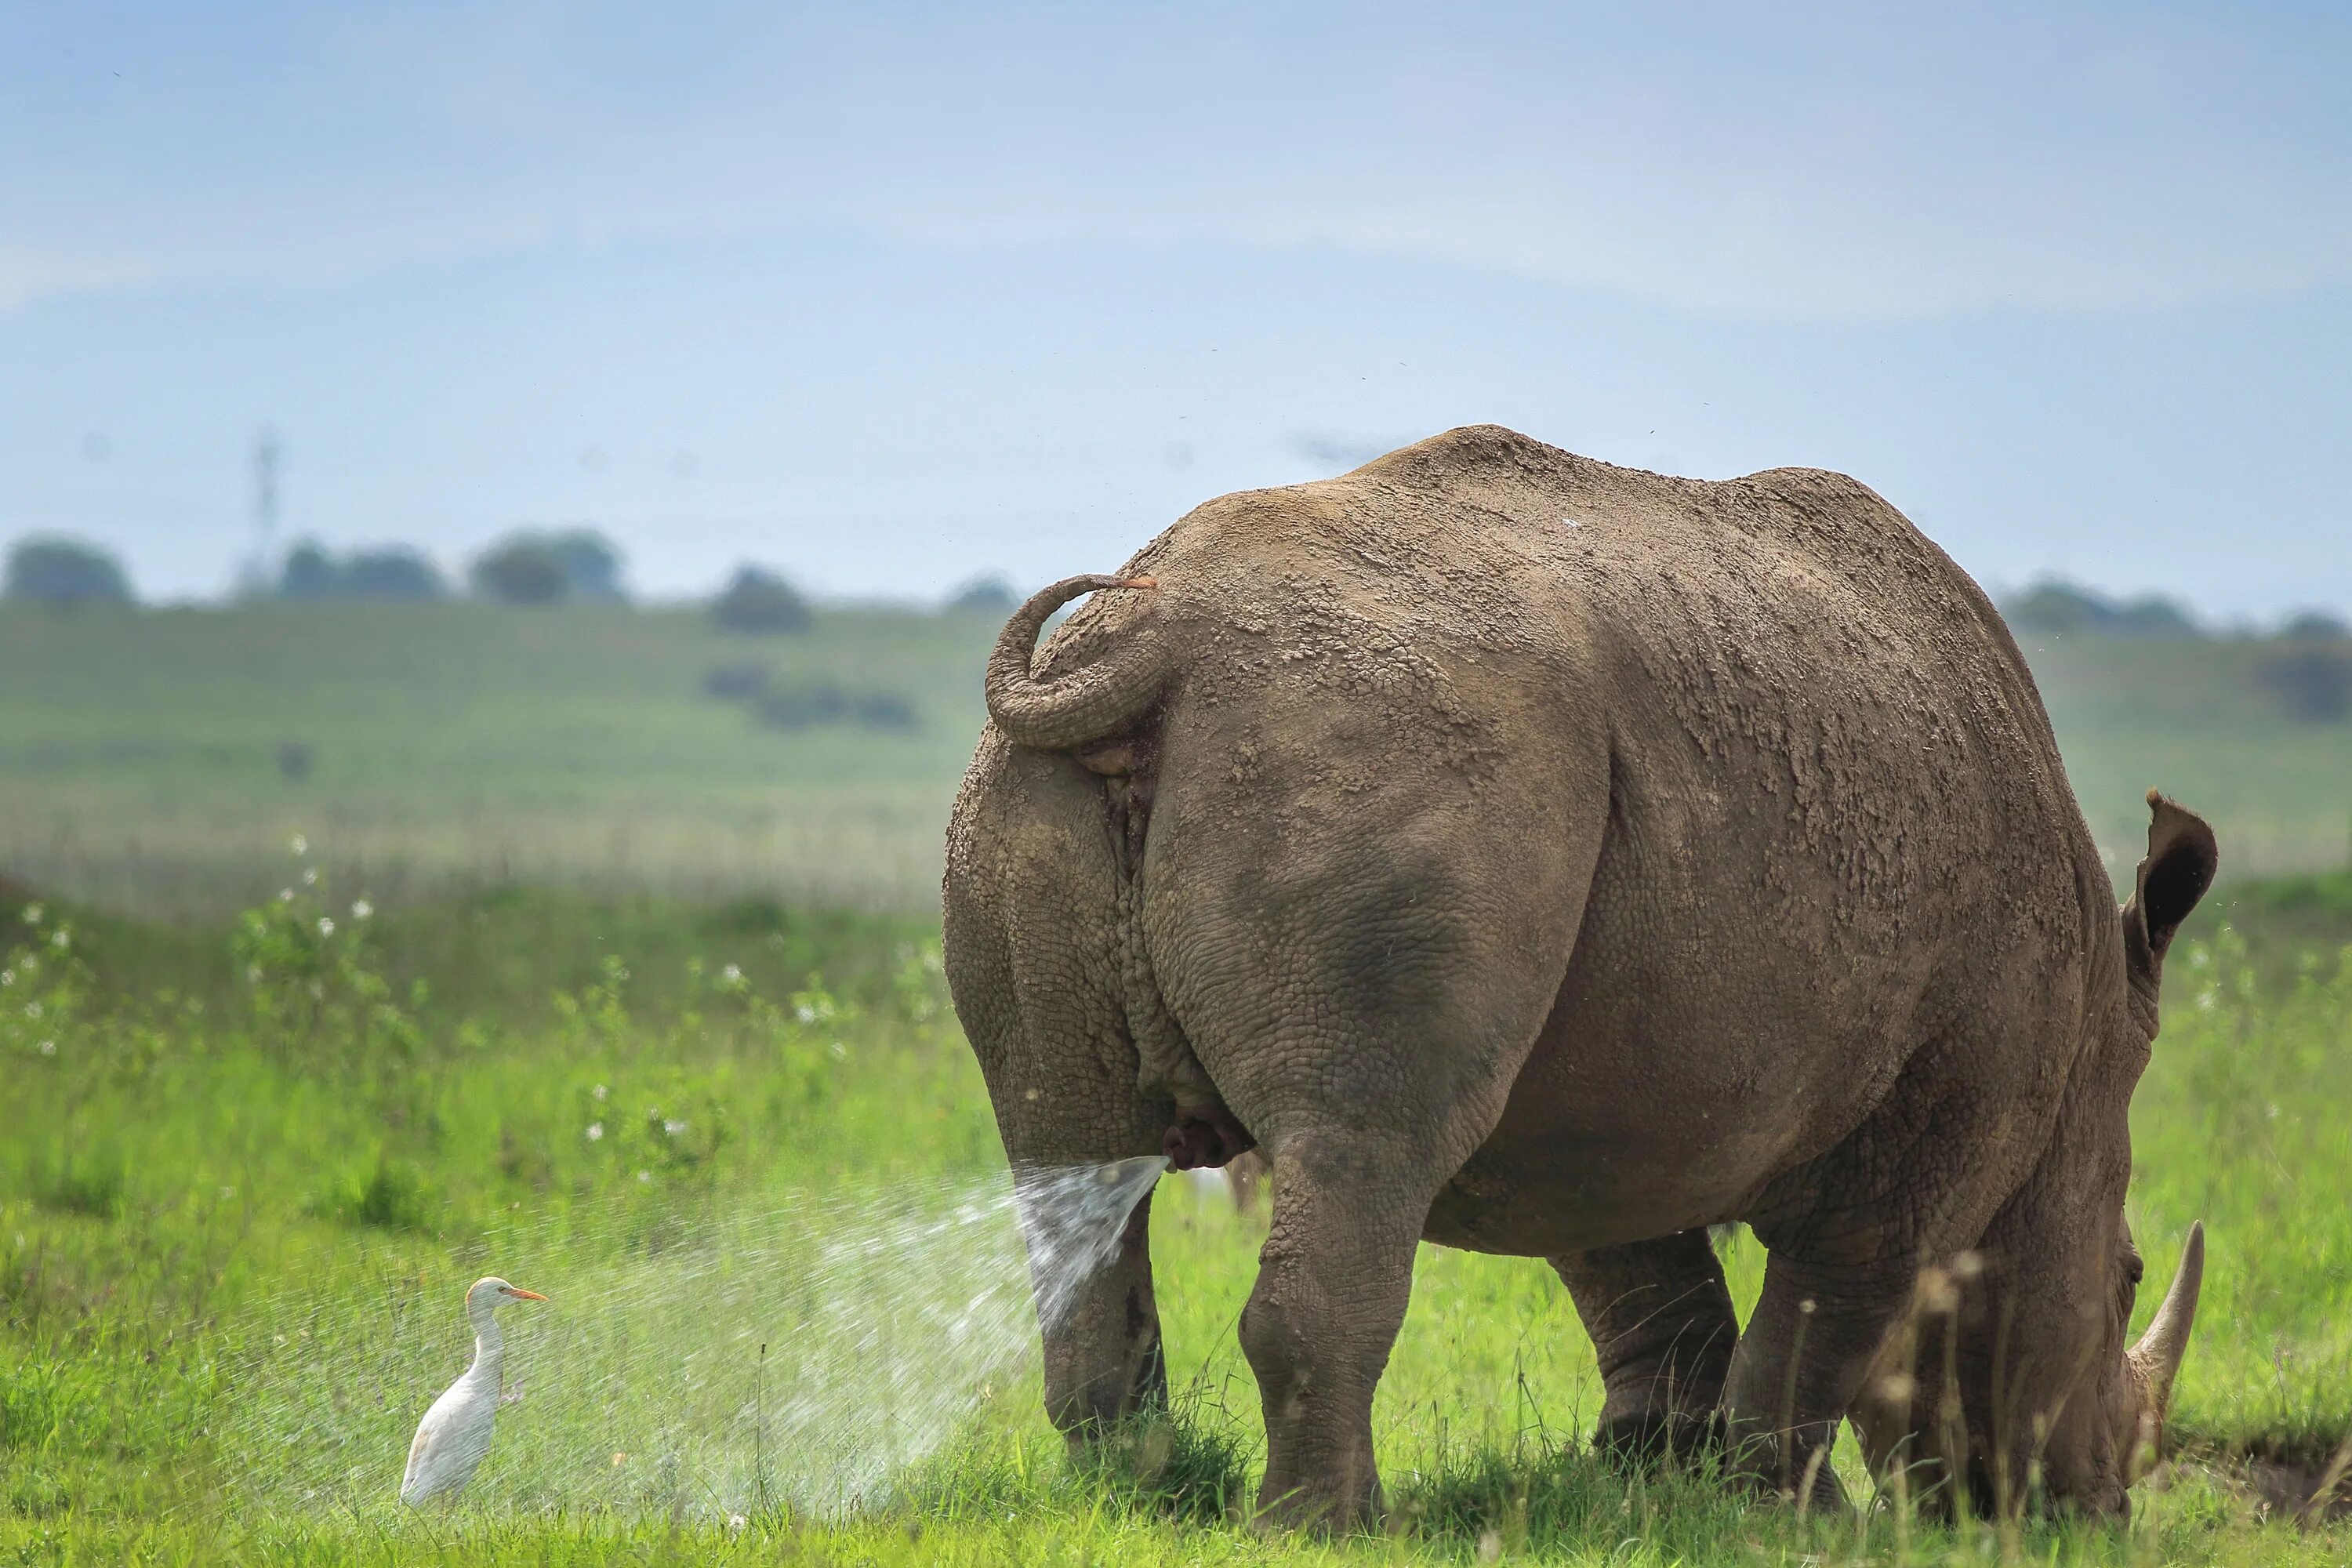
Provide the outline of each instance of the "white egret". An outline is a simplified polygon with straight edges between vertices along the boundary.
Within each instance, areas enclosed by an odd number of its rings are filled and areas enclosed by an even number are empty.
[[[455,1493],[467,1483],[489,1448],[502,1384],[503,1342],[494,1312],[519,1300],[546,1301],[546,1296],[513,1286],[502,1279],[488,1277],[477,1281],[466,1293],[466,1311],[476,1336],[475,1355],[467,1372],[436,1400],[424,1417],[414,1438],[399,1495],[403,1504],[417,1505],[435,1496]]]

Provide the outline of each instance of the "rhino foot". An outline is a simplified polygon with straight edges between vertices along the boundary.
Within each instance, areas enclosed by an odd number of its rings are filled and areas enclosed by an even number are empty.
[[[1603,1417],[1594,1434],[1594,1451],[1614,1466],[1646,1472],[1672,1466],[1685,1466],[1722,1453],[1726,1426],[1720,1412],[1644,1411]]]

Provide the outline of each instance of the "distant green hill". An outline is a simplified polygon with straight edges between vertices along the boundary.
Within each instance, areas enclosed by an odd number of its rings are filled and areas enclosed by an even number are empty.
[[[386,896],[453,879],[572,881],[687,892],[740,890],[900,909],[935,900],[941,831],[954,787],[982,720],[977,675],[1002,612],[824,611],[802,635],[733,637],[684,609],[278,603],[226,610],[0,609],[0,874],[119,904],[212,904],[268,891],[292,872],[287,842],[300,832],[342,886]],[[2145,838],[2145,789],[2158,785],[2213,817],[2230,874],[2323,871],[2344,864],[2352,833],[2352,721],[2295,721],[2273,688],[2272,640],[2026,635],[2077,792],[2116,876],[2126,877]]]
[[[2063,638],[2027,633],[2019,637],[2044,698],[2080,804],[2116,879],[2126,879],[2146,845],[2146,789],[2157,786],[2210,817],[2221,840],[2225,878],[2315,872],[2342,868],[2352,850],[2352,721],[2301,718],[2277,679],[2282,661],[2305,649],[2274,638],[2092,636]]]
[[[680,890],[751,888],[853,902],[910,906],[934,900],[946,806],[983,719],[977,672],[1002,616],[858,611],[824,613],[805,635],[760,637],[726,634],[698,613],[591,606],[531,609],[466,605],[272,604],[228,610],[64,613],[0,606],[0,873],[114,901],[242,899],[289,874],[289,839],[300,832],[345,884],[378,891],[457,876],[648,885]]]

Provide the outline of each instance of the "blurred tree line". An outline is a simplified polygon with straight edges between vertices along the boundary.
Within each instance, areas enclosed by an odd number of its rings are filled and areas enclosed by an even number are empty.
[[[515,531],[491,542],[469,562],[463,575],[466,590],[480,600],[520,605],[628,603],[622,552],[608,538],[592,528]],[[339,552],[309,537],[290,546],[262,596],[294,601],[431,602],[452,598],[459,592],[446,572],[423,552],[403,545],[363,546]],[[22,537],[10,548],[0,584],[0,598],[63,607],[137,603],[130,577],[116,554],[90,542],[55,535]],[[708,606],[717,624],[747,635],[787,635],[807,630],[814,615],[808,597],[785,576],[760,565],[740,565]],[[1002,577],[976,577],[955,591],[941,606],[950,612],[1007,614],[1018,599]]]
[[[48,536],[37,536],[20,540],[10,552],[0,592],[7,598],[62,605],[91,604],[127,604],[133,600],[129,580],[119,561],[108,552],[78,541]]]
[[[2112,597],[2059,578],[2043,578],[2000,603],[2000,613],[2014,631],[2056,637],[2088,636],[2198,638],[2218,636],[2177,599],[2154,594],[2127,598]],[[2352,638],[2352,627],[2343,618],[2323,610],[2305,610],[2287,618],[2273,634],[2282,640]]]
[[[436,600],[446,596],[449,587],[438,568],[427,558],[414,550],[397,546],[356,550],[338,559],[314,541],[304,540],[289,552],[277,589],[278,597],[302,600]]]
[[[2335,723],[2352,719],[2352,626],[2329,612],[2312,610],[2294,615],[2266,638],[2264,652],[2252,667],[2253,680],[2291,721],[2305,723]],[[2179,601],[2155,595],[2119,600],[2059,579],[2043,579],[1999,606],[2016,634],[2059,639],[2085,637],[2200,639],[2214,636]]]

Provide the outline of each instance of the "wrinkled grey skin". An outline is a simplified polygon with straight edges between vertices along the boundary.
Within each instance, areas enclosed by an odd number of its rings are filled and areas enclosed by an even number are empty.
[[[2158,800],[2136,895],[2118,914],[2023,662],[1989,602],[1960,571],[1875,494],[1841,475],[1790,468],[1714,484],[1610,468],[1491,426],[1408,447],[1334,481],[1223,497],[1193,510],[1112,577],[1057,584],[1014,616],[988,672],[991,713],[950,829],[945,911],[949,979],[1016,1167],[1171,1152],[1183,1163],[1217,1163],[1255,1142],[1272,1163],[1272,1226],[1240,1331],[1268,1417],[1265,1505],[1278,1517],[1347,1525],[1380,1506],[1369,1414],[1407,1298],[1419,1240],[1552,1260],[1601,1354],[1604,1440],[1635,1448],[1710,1432],[1766,1490],[1836,1495],[1816,1457],[1851,1413],[1873,1457],[1934,1493],[1948,1463],[1976,1499],[2115,1513],[2157,1424],[2188,1323],[2135,1358],[2123,1342],[2139,1264],[2123,1224],[2129,1096],[2150,1051],[2163,952],[2213,875],[2213,837],[2195,816]],[[1144,1211],[1080,1310],[1045,1336],[1049,1413],[1076,1439],[1166,1394]],[[1770,1253],[1760,1301],[1742,1333],[1703,1226],[1748,1221]],[[1101,591],[1031,659],[1045,616],[1088,588]]]

